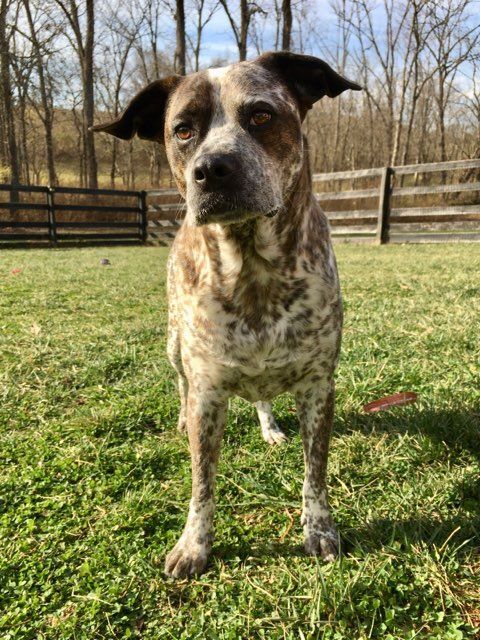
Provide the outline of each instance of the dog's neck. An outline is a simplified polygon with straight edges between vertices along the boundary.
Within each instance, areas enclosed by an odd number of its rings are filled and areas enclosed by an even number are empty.
[[[272,267],[285,268],[298,253],[296,247],[306,232],[307,212],[314,204],[311,174],[307,149],[305,145],[303,162],[294,180],[284,206],[273,218],[263,216],[252,219],[241,224],[219,225],[221,224],[209,225],[201,229],[206,249],[212,265],[221,265],[225,276],[225,270],[231,274],[238,273],[248,267],[249,262],[265,262]]]

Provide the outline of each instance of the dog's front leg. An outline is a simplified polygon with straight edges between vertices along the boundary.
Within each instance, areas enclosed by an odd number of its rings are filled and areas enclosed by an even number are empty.
[[[310,555],[321,555],[326,561],[332,561],[338,554],[339,540],[329,509],[326,482],[326,476],[329,442],[333,419],[334,403],[334,383],[329,379],[325,379],[297,392],[296,399],[304,449],[305,471],[303,490],[303,500],[302,523],[304,530],[305,550]]]
[[[166,558],[165,574],[177,578],[184,578],[204,571],[213,542],[213,528],[215,479],[221,441],[225,423],[226,411],[228,399],[213,391],[200,391],[191,385],[188,392],[187,411],[187,424],[192,466],[192,494],[186,526],[178,542]]]

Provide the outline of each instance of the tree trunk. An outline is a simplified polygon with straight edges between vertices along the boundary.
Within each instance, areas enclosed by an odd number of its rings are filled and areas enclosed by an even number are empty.
[[[111,160],[110,181],[110,185],[113,190],[115,187],[116,170],[117,160],[117,148],[118,146],[116,138],[112,138],[112,151]]]
[[[186,53],[185,30],[185,13],[184,0],[176,0],[176,11],[175,15],[176,27],[176,46],[174,62],[175,72],[181,75],[186,75]]]
[[[282,49],[286,51],[290,50],[291,46],[292,15],[291,6],[291,0],[283,0],[282,5],[283,22],[282,41]]]
[[[160,188],[161,184],[161,154],[160,145],[154,144],[151,149],[150,160],[150,181],[151,185],[155,188]]]
[[[93,68],[94,30],[94,0],[86,0],[86,13],[87,17],[85,46],[83,60],[83,132],[85,144],[86,167],[87,173],[87,183],[89,188],[98,188],[97,165],[93,132],[89,130],[94,121],[94,91]]]
[[[0,5],[0,62],[1,86],[3,98],[3,119],[6,129],[10,170],[10,180],[12,184],[19,184],[20,172],[18,149],[15,130],[15,121],[14,117],[10,71],[10,54],[6,23],[7,15],[9,4],[6,0],[1,0]],[[15,199],[14,193],[12,191],[12,199]]]
[[[27,124],[26,107],[27,105],[26,96],[22,96],[20,99],[19,117],[20,123],[20,133],[21,131],[19,149],[21,150],[20,157],[20,164],[22,167],[22,172],[23,176],[22,181],[28,185],[31,184],[30,177],[30,171],[29,152],[27,142]]]
[[[245,61],[247,57],[247,46],[248,30],[250,19],[250,12],[247,0],[241,0],[241,15],[240,36],[238,44],[239,54],[239,61]]]
[[[77,135],[78,160],[78,164],[79,186],[83,188],[85,185],[85,161],[84,144],[85,142],[83,132],[83,122],[77,114],[75,107],[73,107],[71,111]]]
[[[4,117],[4,109],[3,100],[0,95],[0,172],[8,163],[8,155],[7,138],[6,127]],[[4,182],[3,175],[4,174],[0,174],[0,181]],[[1,75],[1,69],[0,72]]]
[[[440,77],[439,82],[439,89],[437,102],[438,110],[439,138],[439,156],[438,160],[442,162],[446,161],[447,157],[446,146],[446,139],[445,116],[445,100],[444,96],[445,90],[445,82],[443,77]]]
[[[128,146],[128,175],[129,173],[128,182],[128,189],[135,189],[136,177],[135,171],[135,167],[133,155],[133,145],[132,141],[129,141]]]

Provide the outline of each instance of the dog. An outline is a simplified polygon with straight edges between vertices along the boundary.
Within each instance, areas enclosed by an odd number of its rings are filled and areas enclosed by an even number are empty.
[[[264,439],[273,445],[285,439],[272,414],[271,400],[286,391],[294,393],[303,442],[305,468],[302,517],[306,553],[332,561],[339,553],[339,539],[328,505],[326,478],[327,457],[334,410],[334,372],[339,355],[342,327],[342,301],[335,259],[326,218],[313,195],[307,140],[302,134],[301,124],[312,105],[324,96],[334,98],[347,89],[358,90],[362,87],[336,73],[328,64],[318,58],[285,52],[271,52],[249,61],[199,72],[183,77],[173,75],[150,84],[133,98],[121,115],[113,121],[93,128],[126,140],[137,137],[165,144],[171,171],[187,206],[185,218],[174,240],[168,263],[169,324],[168,356],[177,373],[181,405],[178,429],[188,432],[192,469],[192,494],[185,529],[165,562],[166,575],[181,579],[205,571],[213,540],[215,478],[229,397],[236,395],[255,403]]]

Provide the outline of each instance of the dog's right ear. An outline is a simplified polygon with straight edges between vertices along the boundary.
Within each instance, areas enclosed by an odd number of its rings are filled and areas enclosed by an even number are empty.
[[[166,78],[153,82],[140,91],[130,102],[122,113],[113,121],[106,123],[92,126],[91,130],[95,132],[105,132],[124,140],[130,140],[136,133],[139,138],[164,143],[164,123],[166,107],[169,95],[176,87],[181,79],[179,75],[173,75]]]

